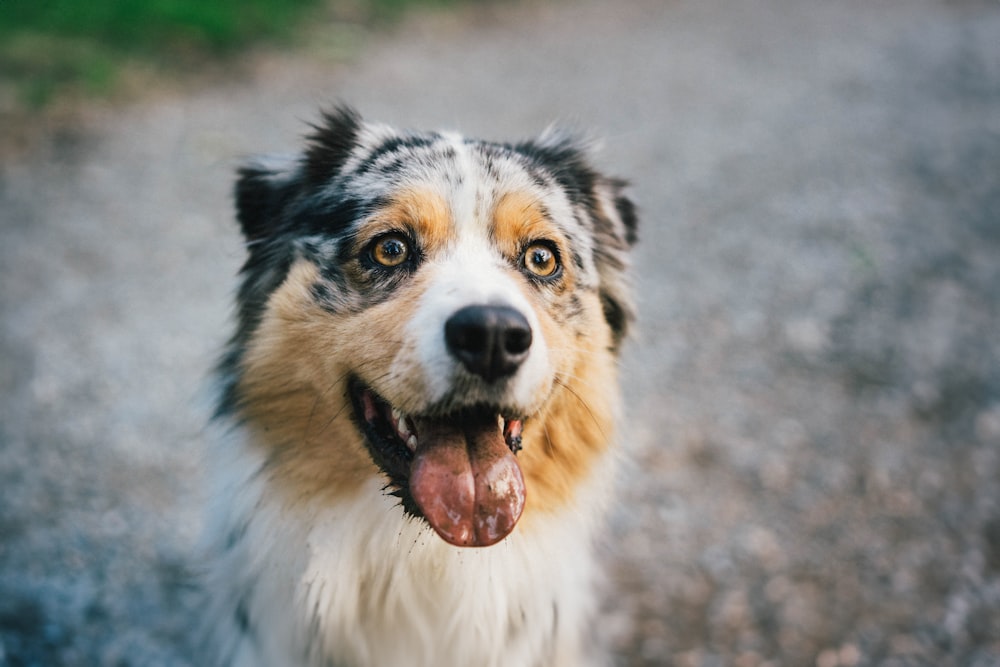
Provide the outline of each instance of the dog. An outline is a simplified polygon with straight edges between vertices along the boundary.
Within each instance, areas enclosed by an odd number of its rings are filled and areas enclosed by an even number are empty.
[[[594,170],[587,143],[556,129],[519,144],[472,140],[454,133],[401,131],[364,120],[349,107],[323,111],[298,155],[255,159],[240,168],[235,189],[236,212],[247,250],[237,295],[236,328],[218,369],[217,443],[211,450],[213,500],[210,515],[207,613],[213,664],[238,667],[555,667],[599,663],[593,642],[598,570],[593,550],[615,477],[619,349],[635,317],[629,282],[629,252],[636,239],[636,211],[623,182]]]

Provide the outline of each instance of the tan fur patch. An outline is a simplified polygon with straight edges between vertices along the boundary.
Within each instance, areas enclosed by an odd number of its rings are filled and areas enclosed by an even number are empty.
[[[376,237],[387,232],[399,230],[408,230],[418,239],[424,252],[431,253],[445,246],[453,233],[453,221],[449,205],[444,197],[430,189],[413,188],[396,194],[386,206],[377,210],[369,223],[365,225],[358,239],[359,249]]]
[[[304,498],[314,495],[331,497],[353,492],[378,471],[367,452],[351,416],[353,408],[346,391],[348,376],[356,373],[367,380],[386,374],[393,351],[402,347],[402,323],[407,320],[414,300],[404,290],[399,297],[354,315],[334,315],[323,310],[311,299],[310,286],[319,278],[317,266],[301,260],[292,267],[284,283],[272,294],[260,325],[248,348],[240,391],[246,406],[244,413],[255,430],[261,445],[268,448],[273,479],[289,485],[295,494]]]
[[[535,240],[546,239],[554,242],[561,247],[565,247],[565,240],[548,218],[541,203],[537,197],[525,192],[511,192],[501,197],[494,208],[492,233],[495,242],[504,254],[510,257],[515,257],[522,251],[524,243]]]
[[[562,359],[557,365],[557,379],[550,400],[543,410],[526,423],[523,438],[523,448],[518,457],[526,482],[527,502],[522,522],[530,522],[531,515],[537,512],[553,512],[570,504],[595,465],[609,447],[614,434],[617,383],[615,359],[609,351],[609,333],[600,318],[600,305],[595,294],[582,297],[594,332],[583,339],[575,339],[548,318],[542,318],[543,330],[554,356]]]

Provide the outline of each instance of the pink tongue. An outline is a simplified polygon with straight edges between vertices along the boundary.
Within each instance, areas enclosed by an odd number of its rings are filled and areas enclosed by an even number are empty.
[[[478,423],[466,423],[459,426],[433,421],[422,421],[416,424],[419,441],[410,473],[410,492],[428,522],[443,539],[456,546],[488,546],[500,541],[512,531],[522,512],[525,501],[525,485],[519,466],[494,418]]]

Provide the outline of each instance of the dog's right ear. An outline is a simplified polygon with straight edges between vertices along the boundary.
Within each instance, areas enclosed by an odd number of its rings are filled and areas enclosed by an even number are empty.
[[[281,227],[283,220],[283,208],[296,191],[294,171],[297,162],[292,158],[275,158],[271,157],[246,164],[239,169],[235,189],[235,201],[238,221],[244,236],[248,242],[258,241],[271,235]]]
[[[324,186],[336,178],[356,146],[362,126],[361,118],[352,108],[341,106],[322,114],[321,122],[313,125],[313,131],[307,138],[307,148],[300,157],[267,157],[250,162],[239,169],[235,192],[237,217],[247,241],[255,241],[268,237],[281,229],[284,223],[287,205],[301,192]]]

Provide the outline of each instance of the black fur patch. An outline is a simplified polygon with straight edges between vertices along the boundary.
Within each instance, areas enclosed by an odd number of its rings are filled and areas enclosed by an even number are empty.
[[[620,189],[626,185],[623,181],[616,181],[619,191],[614,200],[615,207],[626,228],[626,241],[630,246],[634,245],[638,240],[638,217],[635,204],[627,197],[620,193]]]
[[[305,153],[304,174],[308,182],[312,185],[323,184],[339,174],[356,145],[356,139],[361,127],[361,117],[352,109],[341,106],[332,111],[323,113],[322,123],[314,127],[314,133],[308,137],[308,145]]]
[[[295,180],[276,170],[260,165],[248,165],[239,169],[234,193],[238,220],[245,238],[252,242],[270,235],[280,226],[284,207],[296,194],[299,187]]]
[[[237,604],[234,613],[234,621],[241,634],[248,636],[253,636],[254,632],[247,606],[246,598],[241,598]]]
[[[364,174],[374,169],[379,160],[388,154],[398,152],[403,149],[425,148],[432,145],[438,137],[432,134],[428,136],[410,135],[393,137],[388,139],[372,150],[354,170],[355,174]]]
[[[593,207],[594,185],[597,179],[597,174],[589,165],[582,150],[573,140],[566,138],[551,144],[543,144],[535,142],[523,142],[513,146],[514,150],[529,158],[544,168],[566,192],[571,202],[582,205],[589,209]]]

